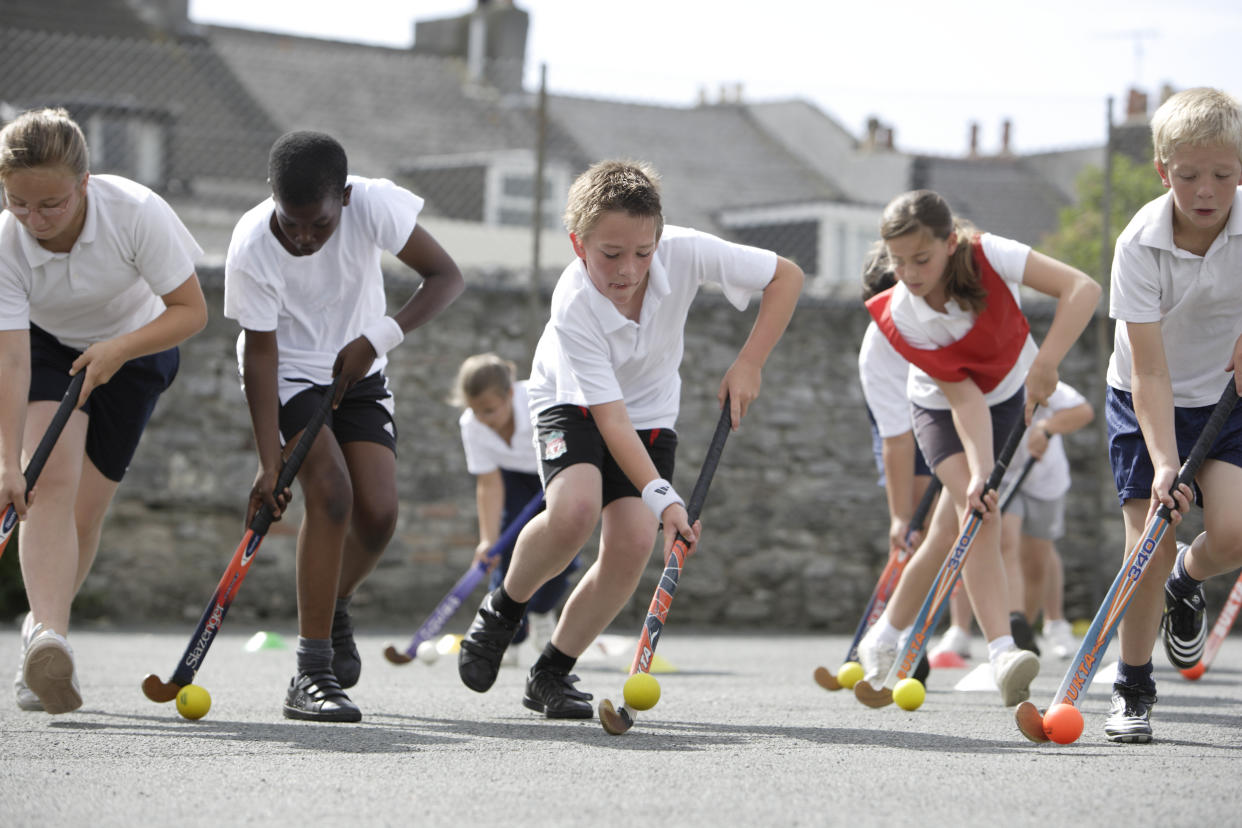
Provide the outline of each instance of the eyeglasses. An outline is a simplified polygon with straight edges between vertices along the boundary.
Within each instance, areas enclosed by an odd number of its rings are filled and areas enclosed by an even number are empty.
[[[4,208],[18,217],[24,218],[33,213],[37,213],[44,218],[56,218],[64,215],[70,208],[70,203],[73,197],[72,193],[59,203],[51,206],[35,207],[13,205],[8,200],[7,195],[3,198]]]

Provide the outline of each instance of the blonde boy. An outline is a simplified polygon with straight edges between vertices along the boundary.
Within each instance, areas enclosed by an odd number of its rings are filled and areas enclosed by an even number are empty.
[[[1218,89],[1196,88],[1171,96],[1152,117],[1155,168],[1168,193],[1141,208],[1118,239],[1111,278],[1110,315],[1118,321],[1107,377],[1106,414],[1111,462],[1123,512],[1128,548],[1136,542],[1158,502],[1173,508],[1178,522],[1196,495],[1187,485],[1170,494],[1178,470],[1238,362],[1242,331],[1242,185],[1242,105]],[[1163,630],[1166,652],[1176,667],[1196,664],[1204,643],[1204,602],[1202,580],[1242,566],[1242,513],[1236,493],[1242,490],[1242,406],[1226,424],[1195,480],[1204,510],[1204,531],[1179,555],[1170,531],[1156,552],[1120,627],[1121,657],[1105,734],[1114,742],[1150,742],[1150,710],[1156,699],[1151,656],[1159,630]]]
[[[577,257],[562,273],[553,295],[550,319],[538,343],[528,389],[548,507],[522,530],[504,583],[485,597],[462,645],[458,671],[465,685],[480,693],[491,687],[528,602],[542,584],[564,569],[602,518],[600,554],[569,596],[553,636],[527,677],[524,705],[551,718],[590,718],[590,695],[577,690],[571,670],[579,656],[629,601],[650,556],[659,526],[663,525],[665,557],[677,532],[696,544],[700,526],[690,527],[684,505],[668,480],[673,472],[685,322],[700,284],[714,281],[737,308],[743,310],[753,293],[762,292],[759,311],[749,338],[719,385],[718,399],[729,398],[735,430],[759,391],[762,366],[787,326],[801,289],[803,274],[797,266],[771,252],[735,244],[695,230],[664,226],[657,173],[644,163],[605,160],[586,170],[570,188],[565,221]]]

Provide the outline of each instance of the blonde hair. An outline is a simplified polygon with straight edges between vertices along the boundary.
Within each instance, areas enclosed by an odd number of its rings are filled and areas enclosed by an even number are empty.
[[[45,108],[24,112],[0,130],[0,181],[16,171],[51,166],[64,166],[79,178],[88,172],[88,151],[84,135],[80,127],[64,108]]]
[[[1182,146],[1196,147],[1222,145],[1232,148],[1237,156],[1242,161],[1242,105],[1232,96],[1220,90],[1207,87],[1199,87],[1181,91],[1168,98],[1153,114],[1151,124],[1154,157],[1161,165],[1167,165],[1176,149]]]
[[[986,305],[986,293],[973,262],[972,240],[979,233],[973,225],[954,216],[947,202],[938,194],[929,190],[917,190],[903,193],[892,200],[883,210],[881,222],[881,238],[886,241],[917,232],[924,232],[936,240],[946,241],[953,232],[957,234],[957,246],[946,265],[945,275],[945,294],[976,313],[981,312]]]
[[[511,361],[505,360],[492,352],[469,356],[460,366],[452,394],[449,400],[450,404],[460,407],[468,406],[470,400],[488,391],[504,394],[510,390],[516,374],[516,365]]]
[[[651,217],[656,223],[656,240],[660,238],[664,224],[660,196],[660,176],[651,164],[641,161],[607,160],[592,165],[575,180],[568,193],[564,221],[566,229],[580,239],[585,238],[596,225],[604,213],[611,211],[623,211],[633,217]]]

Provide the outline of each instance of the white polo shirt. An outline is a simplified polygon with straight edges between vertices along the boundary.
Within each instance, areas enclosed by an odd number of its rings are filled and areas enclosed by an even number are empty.
[[[533,434],[533,424],[527,415],[529,408],[526,380],[513,383],[513,406],[515,426],[511,441],[507,442],[493,429],[479,421],[472,410],[467,407],[460,416],[459,423],[468,471],[474,475],[482,475],[501,469],[525,473],[538,473],[539,465]]]
[[[684,327],[691,304],[701,284],[711,282],[720,286],[727,299],[740,311],[746,307],[752,294],[768,286],[776,271],[776,253],[730,242],[686,227],[666,226],[653,256],[639,321],[628,320],[591,282],[582,261],[578,258],[562,272],[552,297],[551,316],[537,345],[529,386],[531,419],[547,408],[561,404],[588,406],[623,400],[635,429],[673,428],[679,411],[680,379],[678,372],[684,348]]]
[[[69,253],[55,253],[42,248],[30,232],[6,209],[0,216],[0,330],[24,330],[34,323],[71,348],[82,350],[92,344],[135,331],[161,315],[166,308],[160,297],[178,288],[195,273],[194,261],[204,253],[168,204],[147,187],[116,175],[91,175],[87,182],[86,217],[81,233]]]
[[[910,363],[896,351],[873,320],[865,331],[858,357],[859,373],[865,401],[875,420],[877,430],[881,438],[889,438],[910,432],[913,428],[911,411],[907,393],[907,385]]]
[[[1022,490],[1024,494],[1043,500],[1054,500],[1063,496],[1069,490],[1071,483],[1070,468],[1061,434],[1055,434],[1050,437],[1045,453],[1032,467],[1023,483]],[[1037,408],[1032,420],[1032,428],[1057,412],[1081,405],[1087,401],[1075,388],[1059,381],[1054,391],[1049,397],[1047,405]],[[1030,455],[1027,447],[1031,429],[1027,429],[1014,455],[1002,486],[1002,492],[1007,490],[1025,465]]]
[[[340,224],[324,246],[310,256],[294,256],[286,250],[270,229],[275,202],[270,198],[248,211],[236,225],[226,258],[224,310],[226,317],[236,319],[244,330],[275,331],[279,349],[280,397],[282,404],[304,387],[305,380],[324,385],[331,381],[331,371],[340,349],[360,335],[368,323],[388,312],[380,260],[385,249],[395,254],[403,249],[415,227],[424,200],[387,180],[349,176],[346,183],[352,186],[349,204],[342,209]],[[372,364],[367,374],[382,370],[388,360],[381,354]],[[237,342],[239,369],[242,365],[245,331]]]
[[[1170,192],[1152,201],[1138,211],[1117,240],[1111,274],[1110,316],[1118,321],[1106,379],[1110,386],[1127,392],[1131,390],[1132,356],[1125,323],[1159,322],[1176,407],[1212,406],[1219,398],[1227,378],[1225,370],[1242,329],[1242,189],[1236,192],[1228,221],[1203,257],[1176,247],[1173,240],[1173,201]]]
[[[922,297],[913,296],[900,280],[895,287],[890,304],[892,318],[900,334],[912,347],[926,349],[945,347],[964,337],[974,325],[975,314],[955,301],[946,302],[946,312],[935,311]],[[1026,264],[1031,248],[1023,243],[985,232],[981,237],[983,253],[996,272],[1006,283],[1020,308],[1020,288]],[[1039,349],[1029,335],[1023,349],[1013,367],[1001,382],[984,396],[989,406],[1008,400],[1023,386],[1028,369]],[[909,374],[907,389],[909,400],[927,409],[946,410],[950,408],[947,399],[930,375],[912,364]]]

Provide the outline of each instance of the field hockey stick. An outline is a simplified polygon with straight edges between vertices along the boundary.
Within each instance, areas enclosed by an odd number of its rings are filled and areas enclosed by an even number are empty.
[[[483,559],[472,564],[419,627],[410,642],[402,651],[392,644],[387,645],[384,651],[385,659],[394,664],[406,664],[415,659],[419,645],[438,634],[487,573],[493,561],[499,559],[504,552],[513,547],[522,528],[544,507],[544,493],[541,489],[511,522],[499,539],[491,546]]]
[[[915,533],[922,529],[933,502],[941,489],[941,481],[933,476],[911,518],[905,536],[906,545],[889,557],[861,617],[843,663],[857,661],[857,647],[865,633],[881,614],[897,584],[911,555],[907,549]],[[836,691],[843,687],[836,675],[825,666],[817,666],[812,675],[817,684],[827,690]]]
[[[24,471],[26,485],[25,494],[28,498],[66,423],[77,406],[77,400],[84,382],[86,371],[82,369],[73,377],[52,418]],[[12,504],[8,504],[0,517],[0,554],[2,554],[19,520],[16,509]]]
[[[142,683],[142,691],[150,701],[163,703],[174,699],[182,687],[191,684],[219,630],[273,519],[272,509],[265,502],[252,519],[243,537],[204,611],[184,653],[178,663],[170,680],[166,683],[153,673],[146,676]],[[335,378],[325,392],[320,405],[312,415],[281,469],[274,488],[277,495],[291,486],[331,408],[338,382]]]
[[[1192,680],[1197,680],[1210,668],[1224,640],[1230,631],[1242,606],[1242,574],[1234,584],[1205,644],[1203,655],[1198,663],[1193,667],[1179,670],[1185,677]]]
[[[1067,704],[1077,707],[1086,691],[1154,553],[1171,524],[1171,510],[1162,503],[1147,524],[1143,534],[1128,554],[1103,601],[1050,705]],[[1192,485],[1194,478],[1238,400],[1232,376],[1169,491],[1174,492],[1182,485]],[[1044,728],[1043,715],[1033,703],[1027,701],[1020,704],[1015,711],[1015,720],[1020,731],[1032,742],[1045,742],[1050,740]]]
[[[641,631],[637,648],[629,673],[649,672],[659,638],[666,620],[689,549],[689,542],[678,532],[660,580],[656,588]],[[731,408],[727,396],[687,507],[688,523],[693,526],[701,511],[731,427]],[[598,706],[598,716],[603,727],[609,734],[622,735],[633,726],[635,715],[623,705],[616,708],[610,700],[604,698]]]
[[[920,609],[904,645],[898,649],[897,657],[881,687],[873,688],[867,680],[860,680],[854,687],[855,697],[870,707],[882,707],[892,702],[892,691],[898,681],[906,678],[912,673],[920,658],[927,640],[931,637],[942,615],[984,518],[980,510],[972,509],[952,550],[943,563]],[[1018,421],[1009,435],[984,486],[981,496],[997,490],[1025,431],[1025,422]]]

